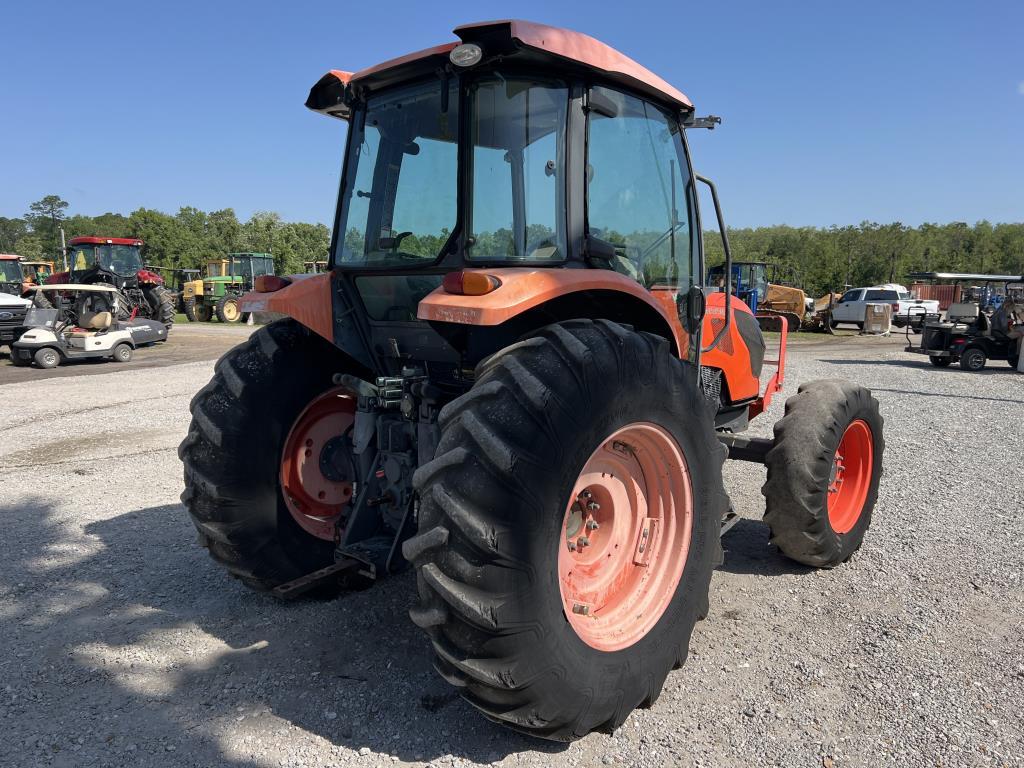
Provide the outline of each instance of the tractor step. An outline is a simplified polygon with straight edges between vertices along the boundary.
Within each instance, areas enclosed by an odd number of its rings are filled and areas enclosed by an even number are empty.
[[[335,563],[278,586],[273,589],[271,593],[273,597],[282,600],[290,600],[335,579],[342,574],[351,570],[363,567],[365,564],[359,560],[352,558],[345,558]]]

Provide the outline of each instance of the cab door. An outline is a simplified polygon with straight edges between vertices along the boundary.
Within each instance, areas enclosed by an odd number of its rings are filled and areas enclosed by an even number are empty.
[[[644,285],[671,316],[678,319],[689,349],[680,349],[680,356],[696,361],[698,333],[688,334],[686,314],[687,294],[699,273],[699,249],[695,247],[694,183],[679,119],[649,102],[627,93],[603,86],[590,87],[587,96],[586,233],[588,244],[599,243],[608,255],[608,267]]]

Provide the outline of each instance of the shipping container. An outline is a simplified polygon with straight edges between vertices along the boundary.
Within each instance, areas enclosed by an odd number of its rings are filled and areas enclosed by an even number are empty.
[[[959,302],[962,290],[958,284],[937,284],[915,283],[910,286],[910,292],[914,298],[925,300],[939,300],[940,311],[945,311],[950,305]]]

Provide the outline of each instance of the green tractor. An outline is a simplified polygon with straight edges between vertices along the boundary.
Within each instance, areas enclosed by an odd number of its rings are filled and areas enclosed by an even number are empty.
[[[242,294],[252,290],[255,278],[261,275],[274,275],[273,256],[268,253],[230,253],[225,258],[208,262],[206,277],[185,283],[182,292],[183,311],[189,321],[210,321],[214,315],[222,322],[235,323],[244,319],[238,301]]]

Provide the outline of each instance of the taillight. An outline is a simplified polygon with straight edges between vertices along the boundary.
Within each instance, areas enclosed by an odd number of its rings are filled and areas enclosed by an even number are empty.
[[[962,337],[957,337],[952,339],[952,343],[955,344],[962,344],[966,342],[966,339]]]
[[[443,279],[442,286],[446,293],[460,295],[483,295],[491,292],[500,287],[501,283],[499,279],[483,272],[459,271],[446,274]]]
[[[254,289],[258,292],[273,292],[281,289],[291,284],[290,280],[284,277],[273,275],[260,275],[255,278],[254,283]]]
[[[898,303],[894,303],[893,305],[892,303],[892,310],[894,314],[898,314],[900,309],[900,305]]]

